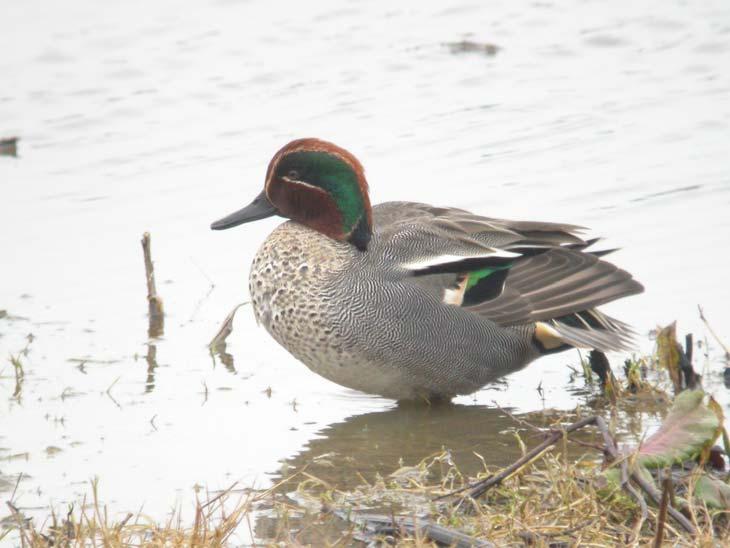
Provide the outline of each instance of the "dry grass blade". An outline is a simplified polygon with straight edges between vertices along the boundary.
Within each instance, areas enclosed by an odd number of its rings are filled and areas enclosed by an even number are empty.
[[[85,499],[75,511],[73,505],[61,523],[54,516],[51,525],[45,529],[34,526],[31,520],[25,519],[14,505],[7,503],[16,522],[15,528],[22,546],[32,548],[46,548],[50,546],[96,546],[121,547],[125,546],[214,547],[225,546],[247,514],[251,512],[257,502],[270,495],[270,491],[240,496],[230,512],[225,509],[234,491],[235,484],[205,502],[197,501],[194,512],[195,520],[191,527],[184,527],[179,510],[164,524],[156,524],[149,520],[140,520],[140,514],[133,520],[134,514],[128,513],[116,524],[109,519],[106,507],[99,502],[98,483],[95,479],[91,483],[92,495],[91,505],[87,505]]]
[[[233,332],[233,320],[238,309],[242,306],[249,303],[246,301],[235,306],[232,311],[228,314],[220,328],[209,344],[209,349],[212,351],[225,351],[226,338]]]

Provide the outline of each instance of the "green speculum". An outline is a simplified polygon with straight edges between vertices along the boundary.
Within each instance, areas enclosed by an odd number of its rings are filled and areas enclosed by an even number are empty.
[[[500,266],[486,267],[481,269],[472,271],[467,274],[467,281],[462,304],[464,306],[469,306],[481,303],[492,299],[498,296],[502,291],[506,277],[512,264],[508,264]]]
[[[347,235],[354,230],[365,214],[365,204],[355,171],[345,162],[339,158],[326,152],[308,152],[304,151],[288,154],[282,161],[278,170],[284,175],[293,170],[297,172],[299,180],[306,183],[323,189],[331,196],[337,207],[342,219],[342,232]]]
[[[468,273],[467,285],[466,286],[466,291],[470,290],[473,287],[483,279],[498,271],[509,269],[513,265],[509,264],[508,265],[493,267],[486,267],[482,269],[474,271]]]

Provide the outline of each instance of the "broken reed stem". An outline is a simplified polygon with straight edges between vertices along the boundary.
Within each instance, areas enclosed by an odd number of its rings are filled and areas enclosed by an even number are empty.
[[[725,353],[725,359],[730,362],[730,349],[720,338],[712,328],[704,315],[704,313],[702,308],[699,304],[698,307],[700,318],[708,329],[719,345],[721,346]]]
[[[150,337],[157,337],[163,334],[164,326],[164,313],[162,299],[157,295],[154,271],[154,265],[151,256],[151,240],[149,232],[144,232],[141,242],[143,250],[146,277],[148,305],[149,309],[149,322],[148,333]]]
[[[671,496],[672,486],[671,473],[666,473],[662,483],[663,487],[657,521],[656,533],[654,541],[654,548],[661,548],[663,542],[665,522]]]

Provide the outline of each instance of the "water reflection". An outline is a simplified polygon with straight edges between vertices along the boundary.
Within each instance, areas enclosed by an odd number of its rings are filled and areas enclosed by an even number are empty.
[[[149,393],[153,391],[155,386],[155,370],[158,366],[157,359],[157,345],[149,341],[147,348],[146,360],[147,366],[147,376],[145,386],[145,393]]]
[[[284,461],[279,474],[283,477],[306,466],[309,472],[339,489],[348,489],[362,483],[361,476],[370,481],[379,475],[392,473],[402,465],[414,465],[428,456],[447,449],[464,474],[474,474],[483,469],[483,463],[476,453],[482,456],[488,464],[502,466],[511,463],[522,455],[512,433],[518,424],[500,409],[483,406],[454,405],[450,404],[431,407],[398,406],[389,410],[352,416],[342,422],[330,425],[319,432],[300,453]]]
[[[237,310],[249,302],[244,302],[235,306],[227,316],[217,333],[208,346],[212,356],[215,365],[215,356],[218,356],[221,361],[229,372],[236,374],[233,355],[227,352],[227,346],[226,339],[233,331],[233,323]]]
[[[216,355],[221,362],[225,366],[226,370],[235,375],[237,373],[236,369],[234,365],[234,357],[231,353],[227,352],[227,344],[224,342],[222,342],[217,344],[211,348],[211,354],[215,363]]]

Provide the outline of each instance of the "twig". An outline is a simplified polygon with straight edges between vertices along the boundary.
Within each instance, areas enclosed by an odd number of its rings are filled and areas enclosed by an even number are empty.
[[[15,380],[15,388],[12,397],[16,399],[20,402],[21,398],[22,389],[24,381],[24,369],[20,357],[20,353],[16,356],[10,355],[10,361],[13,366],[14,370]]]
[[[150,236],[149,232],[144,232],[141,242],[143,250],[145,269],[146,274],[147,294],[149,313],[149,320],[148,335],[153,338],[161,336],[164,331],[164,313],[162,300],[157,293],[156,288],[154,272],[154,265],[151,256],[151,249]]]
[[[119,409],[122,409],[122,407],[112,395],[111,392],[112,389],[119,380],[120,378],[121,377],[117,377],[106,390],[106,394]]]
[[[670,500],[672,485],[671,474],[666,474],[662,482],[663,486],[657,521],[656,533],[654,541],[654,548],[661,548],[663,542],[665,522]]]
[[[605,447],[599,444],[587,442],[577,439],[572,439],[571,441],[579,446],[588,448],[601,452],[603,452]]]
[[[492,400],[492,404],[503,413],[515,422],[531,430],[541,434],[545,434],[545,430],[525,420],[518,417],[511,413],[508,409],[504,408],[498,404],[495,400]]]
[[[235,488],[238,484],[238,480],[229,487],[225,489],[213,498],[206,501],[201,507],[201,509],[205,509],[224,497],[230,494]]]
[[[628,462],[624,459],[621,463],[621,486],[626,491],[637,501],[641,511],[640,517],[634,525],[632,542],[635,542],[639,537],[641,528],[648,517],[648,507],[644,498],[631,484],[629,480],[630,476],[628,470]]]
[[[115,526],[116,532],[120,532],[128,522],[133,516],[134,514],[130,512],[131,513],[127,513],[126,517],[120,522]]]
[[[494,400],[492,400],[492,404],[511,419],[521,425],[536,433],[544,436],[552,432],[556,432],[556,429],[549,426],[544,428],[535,425],[513,414],[507,409],[502,407]],[[587,447],[599,451],[603,451],[603,446],[576,439],[573,439],[572,442],[584,447]]]
[[[544,539],[560,537],[570,535],[594,523],[599,518],[595,517],[583,521],[577,525],[564,530],[544,533],[539,533],[528,531],[517,532],[520,537],[532,543],[542,538]]]
[[[15,486],[10,498],[10,499],[11,504],[14,500],[20,482],[23,476],[23,472],[20,472],[18,475]]]
[[[725,353],[725,359],[730,362],[730,348],[722,342],[722,341],[710,325],[708,321],[705,317],[702,307],[698,305],[699,314],[701,319],[717,342],[723,349]]]

